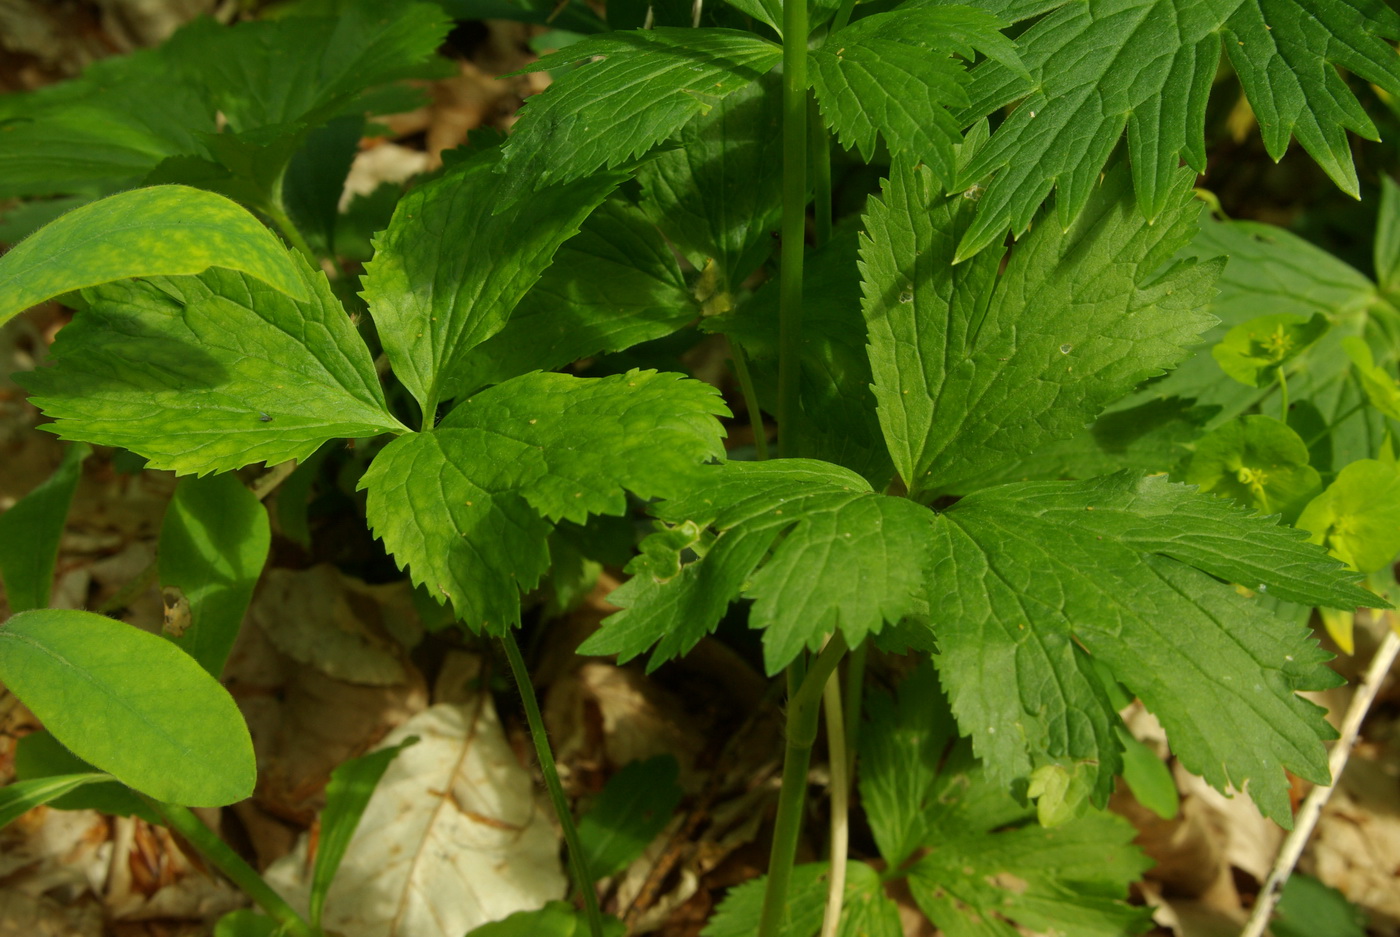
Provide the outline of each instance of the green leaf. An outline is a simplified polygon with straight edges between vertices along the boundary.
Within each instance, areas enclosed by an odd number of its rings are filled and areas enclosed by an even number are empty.
[[[611,198],[585,219],[577,235],[564,242],[536,284],[522,298],[502,330],[467,352],[456,363],[454,386],[467,392],[533,370],[550,370],[587,356],[617,351],[670,334],[700,316],[700,309],[687,287],[673,252],[651,223],[638,210]]]
[[[956,739],[958,730],[942,694],[936,674],[925,664],[912,676],[903,680],[894,696],[881,692],[868,692],[864,707],[867,723],[860,733],[860,797],[880,855],[892,869],[899,867],[934,833],[930,826],[933,793],[938,777],[938,768],[950,743]]]
[[[15,777],[20,781],[94,772],[96,768],[69,752],[48,730],[39,730],[24,736],[18,740],[14,750]],[[139,817],[155,824],[162,822],[157,814],[129,788],[113,779],[84,786],[51,802],[55,809],[72,810],[93,809],[110,815]]]
[[[172,597],[188,617],[166,625],[166,634],[217,679],[235,641],[270,548],[270,528],[267,514],[258,498],[231,474],[182,479],[164,516],[158,549],[159,579],[170,607]]]
[[[433,410],[437,403],[478,384],[456,369],[462,356],[502,329],[515,306],[537,280],[561,244],[576,232],[584,219],[609,193],[621,177],[606,175],[535,191],[503,208],[500,204],[500,180],[492,173],[499,154],[488,151],[456,167],[438,180],[416,188],[400,201],[387,231],[376,238],[376,256],[366,267],[363,293],[395,373],[423,407]]]
[[[470,931],[467,937],[586,937],[590,932],[588,923],[581,912],[568,903],[561,901],[552,901],[539,910],[516,912],[501,920],[485,924]],[[603,937],[624,937],[626,930],[621,921],[609,915],[604,915]]]
[[[1185,189],[1191,175],[1177,175],[1173,208],[1150,226],[1128,201],[1128,169],[1119,163],[1095,190],[1090,205],[1066,232],[1047,220],[1014,248],[1001,276],[996,252],[987,252],[966,264],[952,265],[954,245],[971,218],[969,201],[943,199],[929,169],[915,170],[897,160],[881,198],[870,201],[861,251],[865,317],[869,328],[870,360],[881,425],[895,466],[914,496],[921,498],[970,486],[993,467],[1029,455],[1044,443],[1074,435],[1109,403],[1146,378],[1174,365],[1211,321],[1202,309],[1220,264],[1180,261],[1158,272],[1190,235],[1200,207],[1191,205]]]
[[[733,295],[772,252],[781,209],[781,82],[771,73],[726,96],[707,111],[684,125],[677,137],[679,146],[644,164],[637,174],[644,193],[641,207],[698,268],[703,269],[711,259],[717,266],[715,291],[722,299],[712,304],[722,310],[733,304]]]
[[[1106,798],[1120,759],[1114,728],[1119,722],[1088,660],[1102,664],[1161,719],[1180,762],[1218,788],[1246,789],[1266,815],[1285,825],[1290,821],[1289,788],[1281,767],[1322,783],[1329,777],[1321,739],[1332,735],[1319,710],[1294,692],[1336,684],[1307,628],[1277,619],[1267,608],[1211,578],[1241,574],[1228,552],[1234,546],[1247,566],[1281,544],[1299,554],[1297,539],[1259,517],[1239,548],[1244,517],[1205,506],[1206,496],[1121,476],[1084,483],[1030,483],[988,489],[965,498],[943,514],[928,607],[938,610],[939,667],[961,727],[994,778],[1016,779],[1047,763],[1090,773],[1094,800]],[[1309,574],[1346,595],[1350,576],[1318,558]],[[1268,588],[1292,586],[1285,571],[1261,581]],[[1174,501],[1181,516],[1163,519]],[[994,682],[981,678],[987,672],[1004,675]]]
[[[1390,372],[1375,365],[1372,352],[1365,340],[1353,334],[1343,340],[1343,348],[1355,368],[1356,376],[1372,406],[1391,419],[1400,420],[1400,384]]]
[[[1132,736],[1125,727],[1119,726],[1116,731],[1120,743],[1123,747],[1123,779],[1138,802],[1164,820],[1175,820],[1180,808],[1180,795],[1170,769],[1150,747]]]
[[[1325,546],[1332,555],[1362,573],[1371,573],[1389,566],[1400,551],[1400,472],[1395,465],[1375,460],[1360,460],[1345,467],[1327,489],[1309,503],[1298,519],[1298,526],[1312,533],[1311,542]]]
[[[1381,198],[1373,248],[1373,260],[1380,289],[1389,296],[1400,296],[1400,187],[1386,174],[1381,174]]]
[[[677,784],[678,764],[673,756],[661,755],[642,761],[631,761],[610,778],[595,802],[579,819],[578,832],[587,867],[595,880],[613,876],[626,869],[667,826],[683,793]]]
[[[908,500],[876,494],[859,475],[826,463],[788,458],[761,463],[730,462],[697,478],[686,495],[656,507],[655,513],[665,521],[711,524],[721,533],[703,558],[674,574],[648,557],[628,568],[635,576],[609,599],[624,608],[579,648],[585,654],[618,653],[624,661],[660,640],[649,667],[687,650],[717,624],[729,601],[743,595],[756,600],[750,611],[750,627],[763,630],[765,667],[775,674],[805,648],[819,650],[823,637],[839,628],[851,645],[922,608],[924,566],[928,555],[931,513]]]
[[[960,189],[997,173],[982,195],[977,218],[962,237],[957,255],[964,259],[1000,239],[1008,228],[1019,235],[1030,223],[1039,204],[1057,187],[1059,224],[1067,227],[1087,203],[1096,179],[1125,130],[1138,203],[1144,215],[1155,220],[1173,201],[1174,182],[1181,160],[1198,173],[1205,170],[1204,125],[1207,101],[1224,46],[1262,129],[1267,152],[1277,161],[1293,135],[1346,192],[1359,195],[1345,130],[1373,139],[1378,135],[1335,67],[1342,67],[1393,94],[1400,93],[1400,64],[1386,39],[1400,37],[1400,17],[1379,1],[1299,0],[1283,4],[1257,0],[1133,0],[1107,8],[1076,2],[1031,5],[1013,13],[994,0],[979,4],[1008,19],[1060,7],[1028,28],[1018,39],[1021,60],[1032,76],[1029,92],[1022,76],[998,60],[985,63],[973,72],[969,105],[960,116],[963,126],[1019,100],[1018,105],[960,175]]]
[[[249,909],[240,909],[226,914],[218,920],[214,930],[214,937],[281,937],[282,932],[279,924],[272,918]]]
[[[83,202],[98,194],[136,183],[165,158],[182,154],[197,155],[205,152],[199,137],[216,129],[215,108],[203,99],[194,83],[183,80],[164,47],[107,58],[87,66],[81,77],[25,93],[0,96],[0,197],[64,194],[83,195]]]
[[[3,576],[6,599],[12,612],[47,607],[60,542],[73,496],[82,473],[82,464],[92,450],[85,444],[68,446],[62,461],[55,472],[0,516],[0,572]]]
[[[540,186],[568,182],[637,158],[728,95],[757,80],[782,58],[779,45],[738,30],[710,28],[697,29],[666,27],[647,30],[622,31],[593,36],[538,60],[524,71],[555,69],[567,64],[602,57],[558,77],[546,92],[526,102],[497,171],[509,175],[503,185],[509,197],[531,184]]]
[[[628,491],[645,498],[676,493],[692,480],[698,464],[722,454],[715,415],[728,414],[711,387],[670,374],[634,371],[598,380],[537,373],[516,378],[460,403],[433,433],[410,434],[392,442],[375,459],[358,486],[368,491],[367,512],[371,525],[401,566],[408,565],[413,581],[450,603],[467,627],[496,633],[519,620],[519,590],[533,588],[549,563],[544,537],[561,518],[581,523],[589,514],[623,514]]]
[[[1212,349],[1212,355],[1225,373],[1238,382],[1254,387],[1260,387],[1274,380],[1282,366],[1302,353],[1324,335],[1330,326],[1326,315],[1317,312],[1309,320],[1286,312],[1258,317],[1234,327]]]
[[[884,894],[880,874],[864,862],[848,862],[843,908],[838,934],[842,937],[901,937],[898,906]],[[774,937],[815,937],[822,925],[827,895],[828,863],[799,864],[792,869],[786,901],[787,916]],[[702,931],[703,937],[750,937],[757,932],[768,876],[759,876],[729,890]]]
[[[109,780],[109,775],[98,772],[41,778],[14,782],[0,788],[0,828],[5,827],[32,808],[51,802],[85,785]]]
[[[198,277],[162,278],[114,284],[85,292],[88,307],[63,331],[52,347],[53,365],[22,377],[36,404],[58,421],[52,428],[61,436],[126,448],[149,459],[151,467],[199,474],[232,470],[254,462],[274,463],[306,457],[330,437],[365,437],[406,430],[386,409],[382,387],[367,349],[323,275],[297,259],[295,267],[309,302],[296,302],[244,274],[216,268]]]
[[[905,5],[893,11],[868,15],[834,33],[810,54],[810,81],[825,120],[845,148],[858,150],[864,160],[873,160],[877,133],[892,155],[927,164],[942,183],[953,181],[955,148],[962,143],[961,125],[949,110],[965,108],[970,102],[965,87],[969,79],[963,65],[981,51],[1014,71],[1020,68],[1013,43],[999,32],[1002,24],[989,13],[963,6]]]
[[[926,849],[908,882],[920,907],[946,934],[1006,937],[1019,932],[1007,922],[1015,922],[1039,933],[1119,935],[1134,932],[1147,920],[1145,910],[1126,904],[1127,885],[1152,864],[1130,843],[1136,832],[1120,817],[1097,812],[1049,830],[1034,823],[1034,812],[971,759],[968,743],[959,740],[935,673],[927,661],[902,681],[894,698],[879,691],[868,694],[869,725],[862,735],[860,794],[876,834],[882,856],[893,869],[914,849]]]
[[[1367,915],[1363,909],[1347,900],[1343,893],[1309,876],[1294,872],[1284,884],[1275,919],[1270,926],[1271,932],[1278,937],[1365,937],[1367,930]]]
[[[1277,513],[1290,522],[1321,489],[1320,474],[1309,465],[1308,447],[1298,434],[1280,421],[1263,415],[1250,415],[1221,427],[1201,439],[1182,474],[1182,480],[1269,514]]]
[[[0,627],[0,678],[71,752],[136,790],[162,801],[190,806],[223,806],[251,795],[257,775],[248,729],[231,696],[191,658],[166,640],[88,611],[36,610],[13,616]]]
[[[397,3],[391,11],[368,0],[339,4],[334,16],[294,16],[241,23],[230,28],[205,17],[182,29],[169,43],[169,53],[185,71],[189,80],[200,84],[234,132],[319,124],[345,111],[366,88],[422,74],[421,65],[433,55],[452,25],[440,7],[430,3]]]
[[[310,920],[313,927],[320,927],[326,896],[372,794],[387,768],[403,749],[417,742],[418,736],[410,736],[398,744],[343,762],[333,770],[326,791],[326,804],[320,815],[320,831],[312,877],[309,901]]]
[[[304,299],[311,295],[294,259],[275,237],[244,209],[220,195],[180,186],[160,186],[121,193],[76,209],[44,227],[0,257],[0,323],[34,305],[67,292],[126,278],[196,274],[214,266],[241,271],[295,298]]]

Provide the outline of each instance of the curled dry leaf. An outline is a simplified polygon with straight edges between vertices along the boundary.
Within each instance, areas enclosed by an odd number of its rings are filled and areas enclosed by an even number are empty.
[[[489,696],[483,692],[467,705],[437,704],[414,717],[383,741],[390,746],[413,734],[421,740],[398,755],[374,792],[327,899],[324,926],[347,937],[459,937],[480,925],[564,896],[558,839],[547,813],[536,801],[531,775],[521,766],[506,739]],[[304,902],[310,876],[304,837],[297,851],[268,870],[268,880],[293,899]]]

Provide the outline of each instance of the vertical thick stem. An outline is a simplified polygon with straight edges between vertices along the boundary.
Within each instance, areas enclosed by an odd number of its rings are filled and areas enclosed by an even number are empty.
[[[549,794],[565,838],[570,863],[577,886],[584,899],[585,911],[592,937],[603,937],[603,921],[592,876],[588,868],[571,810],[560,781],[531,679],[512,631],[508,629],[500,639],[523,703],[532,739]]]
[[[782,780],[769,863],[768,875],[757,937],[776,937],[782,931],[787,909],[787,896],[800,833],[811,752],[817,733],[821,701],[827,681],[844,655],[848,646],[838,631],[804,676],[798,663],[788,668],[789,698],[786,722],[786,745]]]
[[[796,455],[799,435],[799,408],[798,401],[801,337],[803,262],[805,239],[807,192],[806,168],[808,151],[807,39],[809,32],[807,0],[785,0],[783,21],[784,48],[783,65],[783,199],[781,261],[780,269],[778,447],[780,457]]]
[[[840,923],[846,880],[846,867],[849,845],[849,829],[848,820],[850,783],[841,687],[837,672],[833,672],[826,685],[823,696],[823,706],[827,729],[829,770],[830,774],[830,867],[827,905],[820,937],[836,937]]]
[[[281,926],[283,932],[291,937],[312,937],[314,932],[310,925],[240,857],[215,833],[185,807],[166,803],[142,796],[143,800],[165,821],[166,825],[197,850],[201,856],[225,875]]]

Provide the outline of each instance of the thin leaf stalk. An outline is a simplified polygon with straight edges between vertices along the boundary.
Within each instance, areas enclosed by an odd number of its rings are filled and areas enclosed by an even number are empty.
[[[571,809],[562,787],[531,678],[512,630],[507,629],[500,639],[520,695],[536,753],[549,795],[562,829],[575,882],[583,897],[591,937],[603,937],[603,920],[594,885],[594,880],[588,867]]]
[[[309,924],[236,853],[212,830],[207,826],[186,807],[163,802],[138,794],[164,821],[171,830],[177,833],[206,860],[226,876],[281,926],[281,932],[291,937],[314,937],[319,932]]]
[[[848,649],[844,640],[838,631],[808,669],[794,663],[788,670],[789,700],[786,717],[786,744],[781,785],[769,862],[768,874],[757,937],[777,937],[782,932],[787,912],[787,898],[801,830],[808,773],[812,749],[817,735],[822,700],[827,682]]]
[[[869,645],[869,640],[864,640],[852,649],[847,659],[846,669],[844,723],[847,754],[847,769],[848,785],[854,778],[863,709],[863,695]]]
[[[798,403],[802,317],[802,292],[806,221],[808,140],[807,43],[810,30],[807,0],[788,0],[783,8],[783,161],[779,320],[778,452],[780,457],[796,455],[799,436],[800,409]]]
[[[827,730],[827,742],[830,779],[830,838],[828,892],[826,909],[820,937],[836,937],[840,925],[846,880],[846,867],[849,850],[849,806],[850,782],[843,709],[843,700],[838,669],[827,680],[823,695],[823,707]]]
[[[769,457],[769,450],[763,418],[748,362],[747,355],[741,345],[726,335],[726,341],[748,414],[753,435],[757,458],[761,461],[766,461]]]

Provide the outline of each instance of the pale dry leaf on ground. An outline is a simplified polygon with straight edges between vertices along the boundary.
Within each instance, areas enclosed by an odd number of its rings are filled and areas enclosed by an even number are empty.
[[[1361,745],[1355,751],[1323,814],[1301,867],[1369,911],[1373,933],[1385,937],[1400,935],[1400,752],[1393,746]]]
[[[533,780],[508,743],[488,694],[482,691],[469,705],[437,704],[414,717],[383,741],[391,746],[412,735],[420,739],[397,757],[377,786],[328,897],[325,926],[348,937],[459,937],[479,925],[563,897],[566,883],[560,863],[559,840],[547,811],[538,801]],[[305,837],[296,851],[268,870],[269,881],[294,900],[305,901],[309,872]]]
[[[163,827],[156,827],[136,818],[115,818],[111,869],[103,895],[110,921],[132,921],[174,919],[192,919],[210,922],[225,913],[248,905],[248,898],[225,879],[211,874],[192,862]]]
[[[0,890],[0,937],[102,937],[104,930],[102,909],[94,902],[73,903],[58,900],[42,895],[29,895],[18,890]]]

